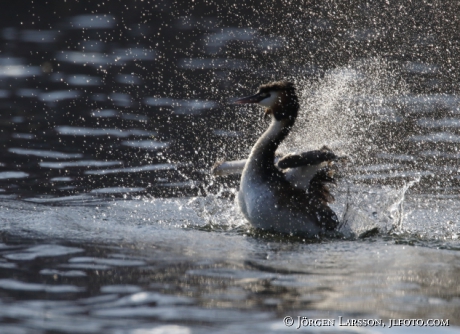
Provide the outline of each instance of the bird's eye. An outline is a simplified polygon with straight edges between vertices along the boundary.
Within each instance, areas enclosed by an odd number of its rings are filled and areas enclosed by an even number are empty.
[[[270,94],[268,93],[262,93],[260,96],[264,99],[270,97]]]

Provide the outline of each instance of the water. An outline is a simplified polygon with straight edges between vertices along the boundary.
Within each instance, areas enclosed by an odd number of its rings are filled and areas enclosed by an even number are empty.
[[[0,333],[293,333],[299,325],[299,317],[334,321],[334,327],[300,326],[299,331],[361,333],[452,333],[460,331],[459,179],[458,158],[460,96],[457,87],[459,73],[456,6],[452,3],[412,4],[400,1],[377,4],[321,1],[285,4],[248,2],[244,5],[201,1],[184,4],[175,1],[119,3],[72,3],[39,5],[17,2],[4,10],[0,33],[3,47],[0,57]],[[252,94],[259,84],[283,77],[295,81],[303,109],[293,133],[280,150],[318,149],[325,144],[349,158],[333,191],[337,201],[332,205],[341,220],[340,238],[305,240],[301,237],[264,234],[251,229],[233,202],[239,182],[236,176],[212,178],[208,173],[217,159],[245,159],[253,142],[267,126],[261,119],[261,110],[229,104],[233,98]],[[447,319],[450,326],[390,326],[390,319]],[[339,325],[353,319],[381,319],[384,326],[363,327]],[[287,315],[295,320],[291,328],[282,322]]]

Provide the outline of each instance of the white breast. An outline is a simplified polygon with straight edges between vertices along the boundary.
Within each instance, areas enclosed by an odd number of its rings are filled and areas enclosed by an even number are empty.
[[[241,181],[237,199],[240,208],[244,216],[255,228],[287,234],[292,233],[303,233],[312,236],[316,235],[320,233],[320,229],[313,221],[312,217],[305,216],[302,212],[294,212],[286,208],[278,206],[278,193],[274,193],[270,187],[262,180],[258,174],[247,169],[243,174]]]

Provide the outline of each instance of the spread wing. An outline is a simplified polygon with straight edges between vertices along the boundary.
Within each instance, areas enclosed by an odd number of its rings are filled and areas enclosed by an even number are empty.
[[[281,158],[277,163],[278,168],[282,169],[286,178],[294,187],[306,190],[310,193],[315,194],[316,197],[327,203],[333,201],[333,197],[330,193],[327,184],[335,182],[334,177],[335,169],[332,162],[341,158],[326,147],[324,147],[320,150],[309,151],[296,154],[289,154]]]
[[[320,150],[309,151],[296,154],[294,153],[288,154],[282,157],[276,156],[274,162],[283,173],[287,181],[294,187],[308,192],[314,194],[317,198],[326,203],[333,201],[333,197],[330,193],[327,185],[335,182],[334,177],[335,170],[332,161],[344,159],[344,157],[339,157],[326,147],[324,147]],[[216,163],[211,171],[213,175],[218,175],[222,176],[236,174],[241,174],[247,160],[239,160],[237,161],[220,161]]]
[[[289,154],[283,157],[278,161],[277,166],[281,169],[294,168],[298,168],[304,166],[310,166],[319,165],[323,163],[335,160],[338,158],[332,151],[324,149],[320,150],[317,150],[305,152],[298,154]]]
[[[228,175],[241,174],[243,170],[246,163],[246,160],[240,160],[230,161],[220,160],[215,163],[211,170],[211,174],[217,176],[224,176]]]

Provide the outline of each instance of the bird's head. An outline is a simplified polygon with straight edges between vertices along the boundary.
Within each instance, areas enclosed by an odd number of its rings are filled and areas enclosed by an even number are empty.
[[[265,116],[271,116],[280,121],[286,119],[295,119],[297,115],[299,107],[298,99],[295,90],[294,84],[287,81],[279,81],[266,84],[259,87],[259,91],[254,95],[238,99],[234,103],[242,104],[251,103],[255,103],[266,108],[265,112]]]

